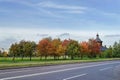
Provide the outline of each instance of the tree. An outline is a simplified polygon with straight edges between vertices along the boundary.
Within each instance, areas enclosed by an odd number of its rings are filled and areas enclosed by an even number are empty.
[[[22,57],[22,61],[24,56],[29,56],[30,57],[30,61],[32,56],[32,55],[36,48],[36,43],[32,41],[25,41],[23,40],[18,43],[12,44],[9,50],[11,55],[13,56],[13,61],[15,58],[15,56],[21,56]]]
[[[2,57],[2,51],[0,49],[0,57]]]
[[[62,47],[64,48],[64,56],[65,60],[67,55],[68,55],[67,50],[67,48],[70,42],[70,39],[68,40],[65,39],[62,43]]]
[[[59,45],[61,45],[61,43],[62,43],[60,39],[54,39],[53,41],[52,39],[51,45],[52,43],[53,53],[52,54],[54,57],[55,60],[57,56],[58,58],[60,53],[57,52],[59,52],[58,49],[59,49]]]
[[[60,44],[57,48],[57,51],[56,52],[58,57],[63,56],[65,52],[65,48],[61,45]]]
[[[88,56],[88,55],[90,51],[88,42],[84,42],[86,41],[80,43],[80,45],[81,48],[80,49],[81,55],[80,53],[81,56],[81,60],[83,57],[84,56]]]
[[[119,42],[115,42],[113,46],[113,57],[118,57],[119,59],[120,55],[120,40]]]
[[[15,61],[15,56],[17,55],[18,51],[18,44],[16,43],[14,44],[12,44],[9,50],[9,52],[13,57],[13,61]]]
[[[22,40],[19,42],[19,49],[18,53],[19,53],[22,59],[22,61],[25,55],[25,50],[26,52],[25,47],[26,41]]]
[[[102,57],[108,58],[112,58],[113,56],[113,50],[111,46],[108,48],[108,49],[103,52],[102,53]]]
[[[3,57],[7,57],[8,55],[9,54],[5,51],[1,54],[3,54]]]
[[[74,57],[80,53],[80,47],[78,43],[78,41],[73,40],[72,39],[68,45],[67,50],[68,55],[72,58],[70,59],[74,59]]]
[[[33,41],[27,41],[25,45],[24,44],[25,48],[25,52],[27,56],[28,54],[30,58],[30,62],[32,57],[32,56],[35,51],[36,47],[36,43]]]
[[[98,42],[94,39],[89,39],[88,43],[89,45],[90,52],[89,53],[89,57],[97,57],[95,56],[100,55],[100,47],[99,43],[96,43]]]
[[[44,56],[45,58],[46,60],[48,55],[49,57],[49,52],[50,42],[52,42],[47,39],[41,39],[43,40],[39,41],[37,48],[37,50],[41,57]]]

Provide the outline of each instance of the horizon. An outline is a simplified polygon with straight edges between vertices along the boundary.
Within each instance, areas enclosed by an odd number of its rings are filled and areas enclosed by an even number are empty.
[[[67,1],[61,0],[28,0],[0,0],[0,43],[0,47],[3,48],[8,49],[12,43],[17,42],[24,39],[25,40],[31,40],[37,42],[42,38],[51,36],[52,38],[56,38],[60,37],[62,39],[69,38],[74,39],[78,41],[85,41],[89,39],[90,38],[96,38],[96,34],[98,33],[100,37],[100,38],[103,42],[103,45],[107,45],[108,46],[113,45],[115,41],[119,41],[120,39],[120,31],[119,33],[120,27],[120,11],[119,13],[120,2],[119,0],[113,1],[115,0],[106,0],[102,1],[90,0],[65,0]]]

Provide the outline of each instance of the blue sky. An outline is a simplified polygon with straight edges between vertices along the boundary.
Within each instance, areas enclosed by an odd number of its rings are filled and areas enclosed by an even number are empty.
[[[66,38],[72,38],[81,41],[86,40],[90,38],[95,38],[96,33],[99,33],[105,45],[112,45],[114,41],[118,41],[120,38],[120,31],[119,33],[120,27],[120,0],[0,0],[0,43],[2,44],[0,47],[3,47],[8,48],[11,43],[13,43],[22,39],[30,40],[34,40],[37,42],[42,38],[44,37],[51,36],[54,38],[59,37]]]

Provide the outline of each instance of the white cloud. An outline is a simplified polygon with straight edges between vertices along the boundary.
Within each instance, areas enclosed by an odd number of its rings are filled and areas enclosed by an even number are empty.
[[[85,12],[81,10],[73,10],[69,11],[71,10],[65,10],[67,11],[62,11],[59,13],[66,13],[77,14],[81,14]]]
[[[19,18],[20,15],[24,17],[24,14],[26,17],[26,13],[28,16],[29,14],[32,15],[47,16],[58,18],[64,18],[62,16],[53,12],[49,10],[47,10],[41,7],[37,6],[37,3],[32,3],[31,1],[19,0],[0,0],[0,2],[8,2],[12,3],[21,4],[21,6],[24,5],[31,8],[32,9],[36,10],[35,11],[27,10],[19,10],[20,12],[16,14],[15,11],[16,10],[13,11],[9,9],[3,10],[4,9],[0,9],[0,12],[10,13],[13,14],[15,15],[13,16],[18,16]],[[19,15],[19,13],[20,13],[20,14]],[[15,14],[14,14],[14,13],[15,13]]]
[[[90,38],[96,38],[96,36],[97,32],[100,34],[101,41],[102,39],[104,43],[102,44],[104,45],[108,45],[106,46],[113,45],[114,42],[119,40],[119,38],[115,38],[111,37],[113,38],[109,37],[110,38],[104,36],[107,35],[114,33],[119,33],[119,31],[94,31],[90,30],[91,31],[87,30],[70,30],[54,29],[48,29],[40,28],[42,29],[28,28],[30,29],[26,28],[0,28],[0,44],[3,44],[1,45],[0,46],[0,47],[9,48],[12,43],[17,42],[24,39],[25,40],[29,40],[37,42],[39,42],[40,39],[51,36],[52,38],[56,38],[60,37],[62,40],[66,38],[70,38],[80,41],[86,41]],[[4,41],[4,45],[3,43]]]
[[[101,10],[96,8],[89,8],[90,13],[93,13],[94,11],[94,14],[98,14],[104,16],[115,18],[119,18],[120,16],[120,14],[117,12],[111,12],[106,10],[105,12],[105,10]]]
[[[120,34],[108,34],[110,35],[105,35],[105,37],[112,37],[110,38],[115,37],[120,37]]]
[[[48,1],[46,2],[41,2],[36,5],[41,7],[48,8],[60,9],[59,10],[61,9],[62,10],[64,11],[63,12],[70,13],[81,13],[86,12],[84,11],[88,8],[87,7],[77,6],[73,5],[69,5],[63,4],[65,5],[59,4],[57,4],[53,2]],[[68,10],[66,11],[63,10]]]
[[[82,10],[86,9],[86,7],[76,6],[66,5],[62,5],[56,4],[52,2],[48,1],[50,2],[46,1],[48,2],[42,2],[36,5],[38,5],[44,7],[52,8],[63,9],[78,10]]]

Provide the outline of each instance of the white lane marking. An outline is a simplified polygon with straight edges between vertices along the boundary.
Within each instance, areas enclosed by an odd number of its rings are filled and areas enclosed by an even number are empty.
[[[5,72],[1,72],[0,75],[3,74],[14,73],[23,72],[30,71],[34,71],[30,69],[27,70],[15,71],[11,71],[7,72],[9,71]],[[81,64],[80,66],[84,65],[85,64]],[[62,67],[66,66],[67,65],[63,65]],[[90,64],[88,65],[92,65],[94,64]],[[101,62],[100,64],[102,64]],[[50,66],[49,68],[51,68]],[[57,68],[59,68],[58,66]],[[35,70],[37,70],[36,68]],[[56,68],[56,67],[55,66],[55,68]]]
[[[3,74],[13,73],[24,72],[29,71],[33,71],[31,70],[21,70],[23,71],[18,71],[6,72],[0,73],[0,75]]]
[[[5,74],[14,73],[23,72],[30,71],[34,71],[31,69],[26,70],[16,71],[10,71],[4,72],[0,72],[0,75]],[[61,65],[63,66],[54,67],[56,66],[52,67],[53,68],[49,67],[49,69],[52,68],[51,69],[55,68],[53,69],[58,68],[62,68],[66,66],[67,65]],[[85,64],[80,64],[80,66],[81,66]],[[38,69],[34,69],[34,70],[38,70],[39,68]]]
[[[74,76],[68,78],[62,79],[65,80],[69,80],[74,78],[81,77],[87,75],[86,73],[84,74],[82,74]]]
[[[107,68],[103,68],[98,71],[102,71],[110,69],[113,67],[105,67]]]
[[[120,63],[120,62],[114,62],[112,63],[104,63],[95,65],[91,65],[87,66],[77,67],[65,69],[52,71],[40,73],[37,73],[24,75],[12,77],[9,77],[0,79],[1,80],[7,80],[20,78],[29,77],[35,76],[48,74],[53,73],[62,72],[66,71],[79,69],[93,67],[105,65],[112,64]]]

